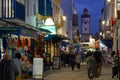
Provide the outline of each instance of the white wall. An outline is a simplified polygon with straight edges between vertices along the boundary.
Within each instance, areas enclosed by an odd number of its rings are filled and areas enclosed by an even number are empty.
[[[28,25],[29,24],[33,26],[36,26],[36,15],[38,12],[38,0],[26,0],[25,4],[26,14],[25,21]]]
[[[72,38],[72,22],[73,8],[73,0],[61,0],[61,6],[64,11],[64,12],[67,17],[67,27],[66,25],[67,28],[68,36],[71,40]]]

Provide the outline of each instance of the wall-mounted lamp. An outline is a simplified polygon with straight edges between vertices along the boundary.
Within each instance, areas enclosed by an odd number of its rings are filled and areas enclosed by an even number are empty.
[[[103,21],[102,19],[102,25],[106,24],[105,23],[104,19]]]
[[[63,20],[65,21],[66,20],[66,16],[63,16]]]
[[[111,0],[107,0],[108,3],[112,1]]]
[[[102,32],[100,32],[100,36],[102,36]]]

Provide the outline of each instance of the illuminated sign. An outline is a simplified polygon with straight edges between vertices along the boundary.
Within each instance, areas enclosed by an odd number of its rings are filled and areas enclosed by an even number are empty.
[[[42,26],[39,28],[41,28],[51,31],[51,34],[56,34],[56,27],[54,26]]]
[[[28,28],[20,27],[0,27],[0,34],[11,34],[20,35],[33,37],[37,37],[37,32],[34,30]]]
[[[20,28],[16,27],[0,27],[0,34],[14,34],[19,35],[20,33]]]
[[[52,18],[48,18],[47,20],[46,18],[45,25],[54,25],[53,19]]]

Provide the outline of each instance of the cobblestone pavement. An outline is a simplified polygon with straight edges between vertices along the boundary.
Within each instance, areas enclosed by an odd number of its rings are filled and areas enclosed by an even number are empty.
[[[59,70],[54,70],[47,72],[44,73],[44,80],[89,80],[87,76],[87,73],[86,66],[81,66],[81,70],[79,72],[76,67],[74,71],[72,71],[70,67],[66,67],[62,68]],[[103,67],[102,71],[102,75],[98,78],[94,78],[93,80],[118,80],[116,77],[113,79],[112,79],[111,75],[112,75],[111,71],[111,67]]]

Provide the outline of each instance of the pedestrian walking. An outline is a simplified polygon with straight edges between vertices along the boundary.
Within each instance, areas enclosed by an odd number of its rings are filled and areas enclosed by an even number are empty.
[[[96,63],[98,71],[98,74],[101,75],[102,63],[102,53],[103,52],[99,51],[99,49],[96,49],[96,50],[93,55],[94,55],[95,59],[96,59]]]
[[[112,51],[111,58],[112,56],[112,77],[113,79],[115,75],[116,76],[118,77],[118,59],[116,55],[115,56],[115,51]]]
[[[13,61],[12,60],[11,56],[9,54],[5,54],[3,59],[0,63],[0,80],[16,80],[16,75],[17,77],[19,73]]]
[[[87,67],[88,75],[89,79],[93,79],[93,77],[98,77],[98,73],[96,64],[96,60],[92,54],[93,53],[89,53],[87,59],[86,58]]]
[[[75,62],[75,54],[74,53],[70,53],[70,61],[72,69],[72,72],[74,70]]]
[[[80,65],[81,59],[79,53],[76,53],[75,61],[77,66],[77,68],[80,72]]]
[[[17,69],[19,72],[19,74],[16,78],[16,80],[21,80],[21,75],[22,67],[21,54],[19,53],[15,53],[15,59],[13,59],[14,64],[16,65]]]
[[[82,50],[80,53],[81,61],[82,64],[84,61],[84,54]]]

